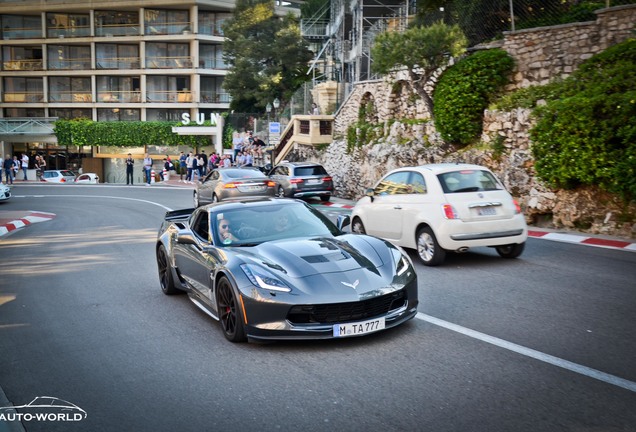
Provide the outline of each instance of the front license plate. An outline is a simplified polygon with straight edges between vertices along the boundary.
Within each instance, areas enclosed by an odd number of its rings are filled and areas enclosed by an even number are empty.
[[[377,331],[385,328],[385,318],[379,318],[377,319],[354,323],[340,324],[333,325],[333,337],[343,337],[360,335]]]
[[[482,207],[478,208],[478,214],[482,216],[491,216],[496,215],[496,208],[491,206],[489,207]]]

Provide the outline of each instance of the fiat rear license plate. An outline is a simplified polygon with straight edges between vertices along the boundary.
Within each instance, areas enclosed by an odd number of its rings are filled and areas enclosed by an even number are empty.
[[[343,337],[360,335],[377,331],[385,328],[385,319],[382,318],[375,319],[356,323],[339,324],[333,325],[333,337]]]
[[[486,207],[479,207],[478,210],[478,214],[481,216],[491,216],[496,215],[496,208],[492,206],[488,206]]]

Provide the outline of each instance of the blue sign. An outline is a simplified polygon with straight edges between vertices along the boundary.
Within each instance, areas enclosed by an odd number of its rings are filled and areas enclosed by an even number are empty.
[[[281,133],[280,128],[280,122],[270,122],[269,125],[269,133],[272,134],[279,134]]]

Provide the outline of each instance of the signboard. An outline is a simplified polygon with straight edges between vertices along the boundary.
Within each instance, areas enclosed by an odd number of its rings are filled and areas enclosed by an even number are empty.
[[[269,125],[269,134],[272,135],[280,135],[281,131],[281,126],[280,122],[270,122]]]

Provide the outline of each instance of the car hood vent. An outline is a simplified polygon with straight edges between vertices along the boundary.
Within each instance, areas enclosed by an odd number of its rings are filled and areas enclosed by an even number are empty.
[[[317,255],[303,256],[302,258],[309,263],[313,264],[318,263],[336,262],[342,260],[349,258],[345,253],[336,252],[336,253]]]

